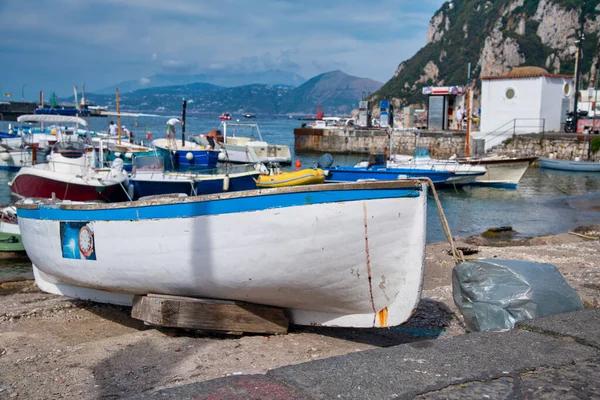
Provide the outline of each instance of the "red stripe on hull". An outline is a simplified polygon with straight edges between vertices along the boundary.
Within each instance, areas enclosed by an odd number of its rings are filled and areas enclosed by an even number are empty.
[[[15,179],[11,187],[11,191],[16,194],[28,198],[52,198],[52,193],[55,193],[57,199],[63,200],[82,201],[104,201],[111,202],[127,200],[127,196],[123,188],[119,184],[115,184],[103,187],[98,187],[68,183],[32,175],[19,175]]]

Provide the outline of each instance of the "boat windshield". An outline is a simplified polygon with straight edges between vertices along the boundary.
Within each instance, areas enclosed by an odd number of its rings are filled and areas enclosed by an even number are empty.
[[[147,156],[134,156],[133,161],[132,172],[141,171],[161,172],[164,170],[163,159],[159,157]]]

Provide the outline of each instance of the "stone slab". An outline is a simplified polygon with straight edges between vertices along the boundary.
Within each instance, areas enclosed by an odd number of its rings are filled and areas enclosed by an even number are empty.
[[[514,330],[505,332],[488,332],[468,334],[443,340],[422,341],[388,348],[365,351],[297,365],[279,368],[268,372],[267,376],[278,378],[291,384],[318,399],[340,398],[345,399],[369,399],[410,398],[448,387],[476,381],[486,382],[509,378],[524,371],[530,371],[540,367],[560,366],[588,360],[600,356],[600,352],[594,348],[527,331]]]
[[[553,316],[519,322],[517,325],[518,328],[549,335],[568,337],[571,338],[579,343],[600,349],[600,309],[587,309],[581,311],[569,313],[559,314]]]
[[[244,400],[312,400],[308,395],[273,378],[262,375],[245,375],[243,376],[234,376],[205,381],[157,391],[139,395],[131,399],[158,400]]]

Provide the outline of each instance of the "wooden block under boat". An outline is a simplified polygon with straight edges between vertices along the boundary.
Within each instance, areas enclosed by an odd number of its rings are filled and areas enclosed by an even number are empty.
[[[195,329],[216,331],[279,334],[286,334],[289,322],[280,308],[234,301],[185,297],[155,294],[149,294],[145,296],[135,296],[131,316],[149,324],[167,327]]]

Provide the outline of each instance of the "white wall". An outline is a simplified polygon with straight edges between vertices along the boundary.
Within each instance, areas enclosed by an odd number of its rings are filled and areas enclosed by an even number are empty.
[[[536,133],[541,131],[541,125],[540,121],[542,104],[542,78],[508,79],[495,79],[482,81],[480,133],[472,135],[476,138],[482,138],[486,140],[485,146],[486,150],[501,143],[515,133]],[[509,88],[514,89],[514,97],[510,99],[506,97],[506,93]],[[560,97],[558,103],[560,108]],[[513,122],[514,118],[519,120]]]
[[[566,97],[570,97],[574,92],[574,83],[573,79],[544,77],[540,78],[543,81],[542,88],[541,118],[545,118],[545,132],[557,132],[562,130],[561,121],[563,112],[562,107],[562,100]],[[565,85],[569,84],[569,89],[567,94],[565,94]]]

